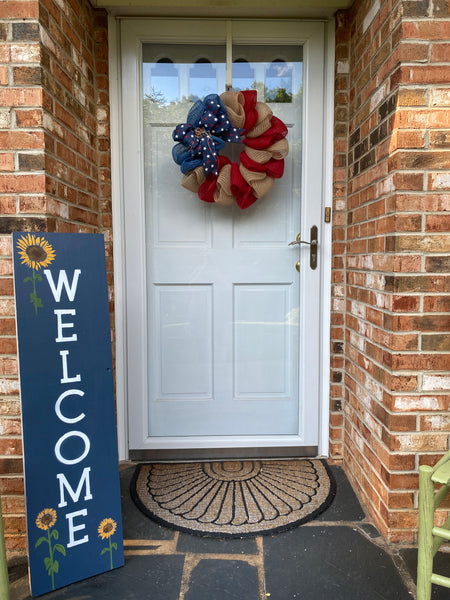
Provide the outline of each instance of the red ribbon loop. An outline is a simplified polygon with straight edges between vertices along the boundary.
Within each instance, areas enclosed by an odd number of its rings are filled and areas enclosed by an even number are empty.
[[[246,90],[242,92],[244,99],[244,108],[245,116],[244,129],[244,133],[248,133],[255,125],[257,121],[258,117],[258,113],[255,107],[257,100],[257,90]]]
[[[284,172],[284,161],[282,158],[281,160],[271,159],[267,162],[262,164],[257,162],[252,159],[243,151],[240,155],[240,160],[242,165],[243,165],[248,169],[255,172],[262,172],[267,173],[268,176],[277,179],[282,177]]]
[[[233,163],[231,169],[231,176],[230,180],[232,193],[236,198],[236,202],[240,209],[246,209],[258,199],[254,194],[251,187],[242,176],[239,170],[239,166],[237,163]]]

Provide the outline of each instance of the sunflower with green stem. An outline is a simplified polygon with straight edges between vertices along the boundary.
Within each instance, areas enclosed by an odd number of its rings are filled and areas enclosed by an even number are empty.
[[[21,263],[32,269],[32,277],[25,278],[23,282],[32,282],[33,290],[30,294],[30,302],[34,305],[36,314],[39,307],[42,307],[42,300],[37,296],[36,289],[36,281],[42,281],[42,276],[38,273],[39,269],[47,267],[55,258],[55,252],[49,242],[43,237],[28,233],[20,238],[17,243],[18,251]]]
[[[55,557],[55,553],[58,552],[64,556],[66,556],[66,550],[64,546],[58,543],[52,544],[52,539],[58,542],[59,534],[57,530],[53,528],[57,519],[57,512],[52,508],[44,508],[38,515],[35,522],[37,527],[42,530],[47,531],[47,537],[43,536],[38,539],[35,545],[35,549],[43,543],[48,543],[49,556],[44,558],[44,564],[49,576],[51,577],[52,585],[52,589],[55,590],[54,575],[59,572],[59,562]]]
[[[102,555],[109,551],[110,555],[110,569],[113,570],[113,558],[112,551],[113,549],[117,550],[117,542],[112,542],[111,538],[116,531],[117,527],[117,523],[111,518],[104,518],[101,522],[98,528],[98,534],[101,539],[109,539],[109,548],[108,546],[103,549],[100,555]]]

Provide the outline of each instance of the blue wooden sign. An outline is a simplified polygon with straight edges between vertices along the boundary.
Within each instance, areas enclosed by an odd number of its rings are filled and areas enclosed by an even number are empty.
[[[14,274],[19,354],[28,545],[32,596],[36,596],[124,564],[115,413],[108,299],[103,236],[99,234],[13,233]]]

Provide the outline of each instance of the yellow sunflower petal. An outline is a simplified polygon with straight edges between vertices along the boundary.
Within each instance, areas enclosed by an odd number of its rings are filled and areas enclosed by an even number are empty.
[[[105,518],[100,524],[98,528],[98,534],[101,539],[107,539],[112,536],[115,532],[117,527],[117,523],[113,519],[109,518]]]
[[[43,267],[47,267],[55,258],[55,251],[49,242],[42,236],[36,236],[33,234],[28,234],[18,240],[17,245],[19,256],[22,263],[35,270],[38,270]]]
[[[57,518],[57,514],[55,510],[51,508],[44,508],[38,515],[36,519],[36,526],[41,529],[47,530],[53,526],[56,522]]]

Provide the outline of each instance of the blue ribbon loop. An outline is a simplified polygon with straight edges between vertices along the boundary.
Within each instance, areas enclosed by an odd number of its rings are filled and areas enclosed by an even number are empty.
[[[206,176],[210,173],[218,176],[218,154],[227,142],[241,143],[241,130],[234,127],[229,120],[225,106],[217,94],[210,94],[202,100],[198,100],[189,111],[186,123],[178,125],[174,130],[172,135],[173,139],[179,143],[175,145],[172,151],[173,159],[180,167],[183,174],[202,165]]]

